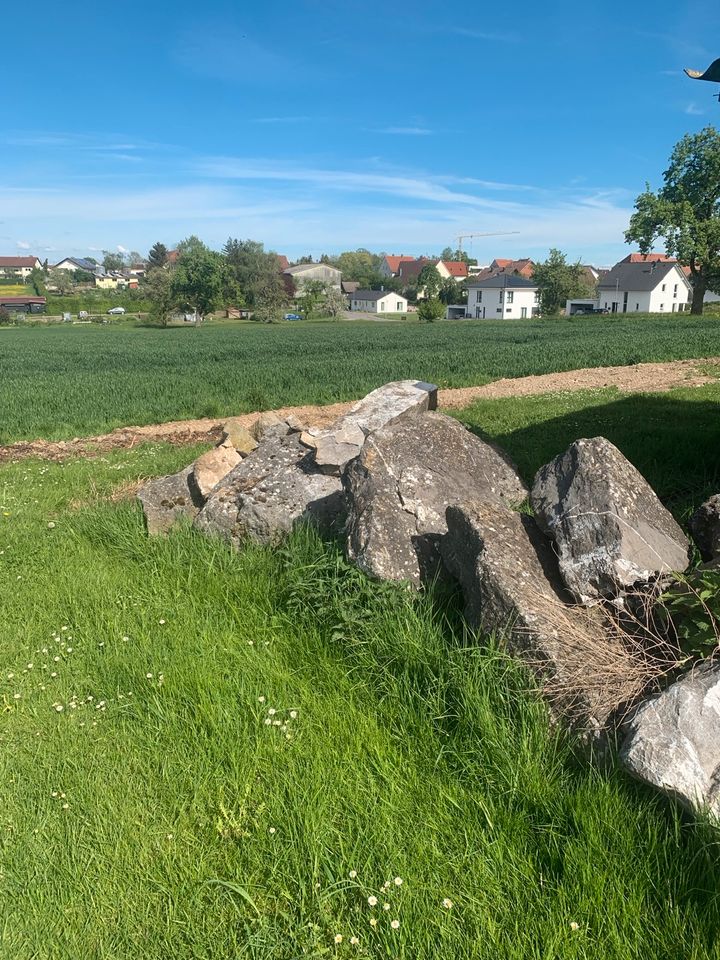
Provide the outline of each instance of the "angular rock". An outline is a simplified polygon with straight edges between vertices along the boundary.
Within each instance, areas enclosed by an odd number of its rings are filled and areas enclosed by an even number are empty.
[[[453,504],[446,509],[447,533],[441,540],[441,553],[447,569],[460,581],[466,603],[465,615],[471,627],[489,632],[506,632],[509,651],[525,661],[545,682],[545,690],[559,713],[586,729],[602,729],[614,709],[623,701],[624,688],[612,689],[619,672],[632,667],[625,649],[606,634],[606,624],[599,610],[587,610],[567,605],[570,598],[561,580],[553,547],[530,516],[514,512],[498,501]]]
[[[286,422],[290,431],[294,433],[302,433],[307,429],[305,424],[294,414],[289,414],[286,419]]]
[[[400,418],[437,408],[437,389],[435,385],[419,381],[406,380],[389,383],[369,393],[329,427],[324,429],[316,428],[303,433],[303,442],[315,449],[315,462],[327,472],[340,473],[349,461],[358,456],[368,435],[389,423]]]
[[[689,520],[689,528],[692,536],[701,554],[703,560],[707,562],[720,558],[720,494],[716,494],[703,503],[695,512]]]
[[[344,501],[340,479],[322,474],[315,465],[308,450],[301,444],[297,433],[280,436],[271,427],[253,453],[239,463],[213,491],[194,522],[197,529],[224,537],[236,545],[247,539],[261,543],[274,543],[301,521],[309,522],[325,532],[332,530],[344,520]]]
[[[690,808],[706,810],[716,818],[720,817],[720,666],[705,664],[692,671],[640,707],[630,724],[630,731],[621,748],[620,757],[623,764],[632,775],[674,797]]]
[[[151,481],[140,489],[137,496],[143,508],[148,532],[151,535],[165,534],[180,518],[186,517],[191,521],[196,515],[204,502],[190,480],[194,466],[190,465],[178,473]]]
[[[527,491],[514,466],[498,448],[475,437],[456,420],[438,413],[428,412],[400,419],[369,435],[359,456],[349,464],[342,478],[348,499],[347,552],[350,559],[371,576],[386,580],[407,580],[416,585],[435,576],[442,569],[438,548],[440,538],[446,531],[446,509],[449,504],[475,499],[499,499],[509,503],[520,502],[527,496]]]
[[[247,428],[243,425],[235,418],[231,418],[223,424],[223,429],[222,444],[226,446],[229,445],[233,447],[241,457],[245,457],[255,449],[258,445],[256,440]]]
[[[258,442],[269,432],[279,436],[285,436],[289,431],[286,421],[270,410],[260,414],[252,426],[251,431],[253,437]]]
[[[531,502],[538,525],[555,541],[561,576],[578,602],[588,603],[603,597],[613,598],[637,584],[643,584],[663,574],[687,569],[690,545],[681,529],[642,476],[612,443],[603,437],[577,440],[562,454],[540,469],[532,487]]]
[[[204,501],[215,486],[240,462],[241,458],[239,454],[233,446],[220,445],[200,456],[194,463],[191,483],[194,482],[200,495]]]

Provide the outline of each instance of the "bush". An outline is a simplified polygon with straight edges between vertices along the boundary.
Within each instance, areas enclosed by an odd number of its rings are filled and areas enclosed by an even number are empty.
[[[433,322],[442,319],[445,315],[445,307],[439,299],[435,298],[430,298],[421,302],[418,306],[418,316],[421,321],[426,322]]]

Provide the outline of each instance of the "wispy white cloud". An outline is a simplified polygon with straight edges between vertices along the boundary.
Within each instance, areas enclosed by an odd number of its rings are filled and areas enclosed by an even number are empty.
[[[684,109],[684,113],[691,116],[700,116],[704,115],[706,111],[702,109],[694,102],[690,102],[685,105]]]
[[[31,246],[28,242],[19,240],[16,241],[16,246],[20,249],[24,250],[28,250],[32,247]]]
[[[434,132],[428,128],[420,126],[390,126],[376,129],[372,132],[391,135],[410,136],[425,136],[430,135]]]

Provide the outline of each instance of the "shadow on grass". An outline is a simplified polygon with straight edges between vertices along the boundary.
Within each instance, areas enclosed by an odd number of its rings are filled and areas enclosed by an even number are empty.
[[[517,464],[525,480],[530,484],[538,468],[565,450],[575,439],[604,436],[617,446],[645,477],[663,502],[682,520],[708,496],[720,490],[720,404],[706,400],[692,399],[684,391],[669,394],[628,396],[608,403],[580,408],[549,419],[540,419],[543,409],[551,408],[552,398],[548,399],[546,408],[538,406],[538,421],[507,432],[492,432],[491,438],[505,448]],[[483,411],[476,407],[464,412],[463,419],[476,434],[484,436],[480,415]]]

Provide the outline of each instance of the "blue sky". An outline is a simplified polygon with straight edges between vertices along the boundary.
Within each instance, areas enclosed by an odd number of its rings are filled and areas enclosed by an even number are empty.
[[[709,123],[720,125],[716,86],[686,79],[682,67],[705,68],[720,52],[720,7],[715,0],[660,0],[651,5],[623,2],[489,4],[478,2],[391,4],[374,0],[268,0],[264,3],[194,2],[61,5],[40,0],[29,11],[17,3],[2,12],[5,93],[0,131],[0,255],[28,250],[42,258],[120,248],[144,251],[158,239],[170,245],[193,232],[218,248],[228,236],[256,239],[291,257],[361,247],[404,254],[438,251],[461,233],[519,231],[513,235],[465,242],[481,262],[498,255],[543,257],[553,245],[582,260],[608,265],[627,253],[622,237],[635,199],[647,179],[656,187],[675,141]]]

